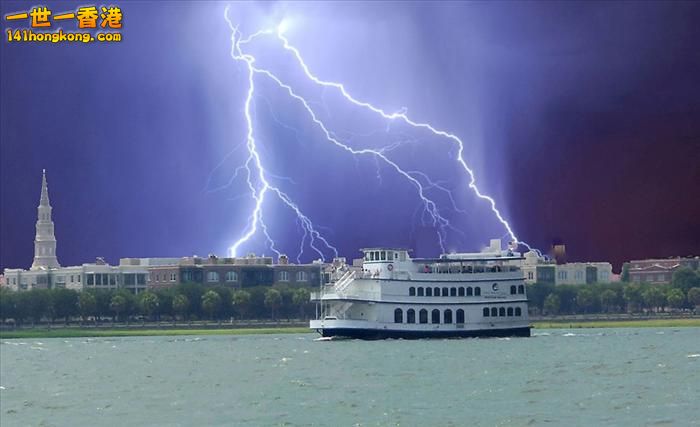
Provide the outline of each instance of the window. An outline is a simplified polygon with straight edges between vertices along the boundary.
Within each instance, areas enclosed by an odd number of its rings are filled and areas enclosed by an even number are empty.
[[[451,288],[450,289],[450,296],[457,296],[457,288],[453,287]]]
[[[440,288],[436,287],[435,289],[434,287],[434,296],[438,296],[439,298],[440,294]]]
[[[109,276],[109,281],[110,285],[116,285],[116,274],[115,276],[114,274]]]
[[[483,310],[483,317],[488,317],[490,316],[490,312],[488,307],[484,307]]]
[[[416,295],[416,291],[415,287],[410,287],[409,290],[409,296],[414,296]]]
[[[561,280],[567,280],[567,275],[568,277],[567,271],[559,271],[558,274],[558,278]]]
[[[374,252],[370,252],[369,254],[370,256],[370,260],[373,261],[375,260],[375,254]]]
[[[296,274],[296,281],[299,282],[306,282],[307,280],[307,273],[304,271],[298,271]]]
[[[523,285],[519,285],[518,288],[518,294],[524,294],[525,292],[525,286]]]
[[[516,285],[511,285],[510,288],[510,294],[513,295],[517,293],[517,289]]]
[[[433,309],[431,313],[431,323],[435,324],[439,324],[440,322],[440,311],[437,309]]]
[[[472,287],[467,287],[466,290],[466,295],[469,296],[473,296],[473,291]]]
[[[394,312],[394,322],[397,323],[403,323],[403,312],[401,308],[396,308]]]
[[[428,287],[427,289],[426,287],[426,296],[432,296],[432,288]]]
[[[407,310],[407,323],[415,323],[415,311],[414,309],[411,309]]]
[[[464,310],[462,309],[458,309],[456,312],[456,323],[460,324],[465,323]]]
[[[479,296],[481,295],[481,291],[480,286],[479,288],[478,286],[474,288],[474,294],[475,296]]]
[[[444,323],[447,324],[451,324],[452,322],[452,311],[449,309],[448,309],[444,311]]]
[[[238,280],[237,273],[234,271],[227,271],[226,274],[226,282],[235,282]]]
[[[513,315],[513,307],[508,307],[507,310],[507,315],[508,317],[512,317]]]
[[[177,273],[171,273],[170,277],[170,281],[173,282],[175,282],[177,279]]]
[[[505,317],[506,313],[506,311],[504,307],[501,307],[499,310],[499,316],[504,317]]]
[[[528,272],[528,280],[534,280],[534,277],[533,272]]]
[[[425,309],[421,309],[419,312],[419,323],[424,324],[428,323],[428,317],[427,310]]]
[[[279,281],[285,282],[289,281],[289,273],[286,271],[280,271],[279,274]]]
[[[394,253],[392,252],[387,252],[387,259],[388,261],[392,261],[394,257],[393,256]]]
[[[520,307],[516,307],[515,310],[515,316],[522,316],[522,311]]]
[[[492,308],[491,309],[491,317],[497,317],[498,315],[498,309],[494,307]]]
[[[464,287],[460,287],[458,290],[458,296],[465,296],[465,289]]]
[[[420,287],[418,287],[417,291],[417,295],[420,296],[424,296],[424,288]]]
[[[382,251],[380,252],[381,260],[384,261],[386,260],[386,251]]]
[[[218,272],[214,271],[210,271],[208,272],[207,273],[207,281],[210,282],[218,282],[219,280],[219,276]]]
[[[443,287],[442,290],[442,296],[449,296],[449,289],[447,287]]]

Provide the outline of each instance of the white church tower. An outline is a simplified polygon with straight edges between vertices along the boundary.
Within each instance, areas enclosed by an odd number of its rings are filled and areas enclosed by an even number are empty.
[[[31,270],[39,270],[60,267],[56,255],[56,241],[54,233],[54,224],[52,220],[52,208],[49,201],[48,188],[45,173],[43,169],[40,203],[38,207],[38,218],[36,224],[35,251],[34,258]]]

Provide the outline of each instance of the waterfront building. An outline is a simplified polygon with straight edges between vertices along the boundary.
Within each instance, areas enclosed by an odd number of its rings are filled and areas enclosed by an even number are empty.
[[[634,260],[628,263],[629,282],[641,282],[659,284],[666,284],[671,282],[673,274],[677,269],[685,267],[697,270],[700,265],[700,257],[674,257],[663,259],[656,259]]]
[[[525,278],[525,282],[529,284],[537,282],[558,285],[565,285],[563,284],[575,285],[595,283],[608,283],[613,281],[612,265],[607,262],[577,262],[558,264],[538,256],[533,250],[524,255],[521,267]]]
[[[212,255],[206,258],[194,256],[182,258],[170,264],[154,265],[147,267],[149,271],[149,286],[153,288],[171,287],[183,283],[196,283],[205,285],[222,286],[237,288],[247,288],[257,286],[286,285],[295,286],[317,286],[321,283],[323,263],[317,261],[310,264],[292,264],[284,254],[280,256],[277,264],[273,264],[273,257],[258,256],[251,254],[244,257],[228,257],[222,258]]]

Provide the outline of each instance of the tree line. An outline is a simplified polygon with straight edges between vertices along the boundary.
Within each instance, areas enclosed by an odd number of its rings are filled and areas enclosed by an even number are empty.
[[[623,313],[653,312],[664,311],[668,308],[679,310],[687,309],[691,310],[700,305],[700,272],[687,268],[680,268],[673,274],[671,283],[664,285],[635,282],[623,282],[600,284],[572,285],[557,285],[546,283],[535,283],[527,286],[530,309],[533,314],[555,315],[564,314]]]
[[[18,292],[0,287],[0,319],[4,322],[11,318],[18,324],[45,321],[53,322],[61,320],[67,322],[77,319],[84,321],[183,320],[262,319],[305,319],[313,313],[314,307],[310,300],[309,288],[281,285],[272,287],[264,286],[242,289],[235,289],[194,284],[181,284],[171,288],[147,290],[136,295],[125,289],[88,289],[81,291],[66,289],[36,289]]]

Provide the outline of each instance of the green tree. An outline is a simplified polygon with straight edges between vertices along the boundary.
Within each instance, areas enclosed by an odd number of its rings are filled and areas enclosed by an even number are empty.
[[[693,287],[687,292],[687,296],[688,302],[692,305],[696,307],[700,306],[700,287]]]
[[[276,311],[280,306],[282,301],[282,297],[280,292],[276,289],[270,288],[265,292],[264,303],[267,308],[271,310],[271,318],[276,321]]]
[[[679,289],[675,288],[670,288],[666,296],[669,306],[678,309],[682,308],[685,304],[685,296],[683,292]]]
[[[683,267],[676,270],[673,274],[671,283],[673,287],[681,290],[685,295],[692,287],[700,287],[700,275],[695,271],[687,267]]]
[[[606,312],[611,312],[616,307],[618,298],[617,293],[611,289],[607,289],[600,293],[600,298],[601,304]]]
[[[115,315],[118,320],[120,315],[126,311],[128,302],[123,294],[118,293],[111,297],[110,304],[110,308]]]
[[[205,312],[209,315],[210,319],[213,319],[214,314],[218,313],[221,306],[221,297],[217,292],[213,290],[208,290],[202,297],[202,307]]]
[[[159,300],[157,296],[153,293],[149,291],[145,291],[139,295],[138,304],[141,314],[142,314],[150,318],[157,310],[159,305]]]
[[[83,291],[91,293],[95,296],[96,302],[96,315],[100,321],[103,317],[109,317],[113,315],[112,310],[110,306],[112,297],[114,296],[114,292],[110,290],[96,289]]]
[[[587,313],[593,309],[596,303],[596,296],[592,290],[588,288],[580,288],[576,296],[576,303],[579,308],[585,313]]]
[[[69,289],[59,289],[51,290],[52,303],[54,310],[55,316],[59,318],[63,318],[66,323],[68,322],[69,318],[78,314],[78,300],[79,296],[77,291]]]
[[[189,306],[189,300],[185,295],[181,294],[177,294],[173,299],[172,306],[175,313],[180,315],[184,320],[188,314]]]
[[[643,302],[642,292],[642,288],[640,284],[636,283],[631,283],[624,286],[623,290],[623,294],[626,304],[627,302],[628,311],[633,312],[639,311]]]
[[[622,268],[620,279],[623,282],[629,282],[629,272],[630,264],[626,262],[627,263],[623,263]]]
[[[12,318],[13,320],[16,316],[16,292],[6,288],[2,287],[0,290],[0,319],[4,322],[8,319]]]
[[[293,297],[293,304],[299,307],[299,314],[301,319],[305,319],[305,307],[309,304],[310,298],[310,291],[306,288],[298,288],[294,290]]]
[[[232,299],[232,304],[234,309],[238,314],[241,320],[245,317],[249,311],[250,307],[251,295],[250,293],[244,290],[237,290],[233,292]]]
[[[50,290],[46,289],[34,289],[27,292],[22,292],[27,294],[29,299],[29,316],[32,318],[33,322],[39,322],[43,316],[53,321],[54,316],[54,310],[52,304],[53,303]]]
[[[539,310],[540,314],[544,309],[544,303],[546,299],[550,294],[554,292],[555,285],[551,283],[536,282],[532,284],[527,286],[527,295],[531,305]]]
[[[544,313],[551,315],[555,315],[559,313],[561,303],[560,299],[558,295],[553,293],[547,296],[544,302]]]
[[[87,317],[96,315],[97,307],[97,301],[94,294],[90,292],[84,291],[80,293],[78,300],[78,309],[84,321]]]
[[[659,286],[651,286],[644,291],[643,290],[642,297],[648,308],[657,311],[666,304],[666,297],[664,293]]]

